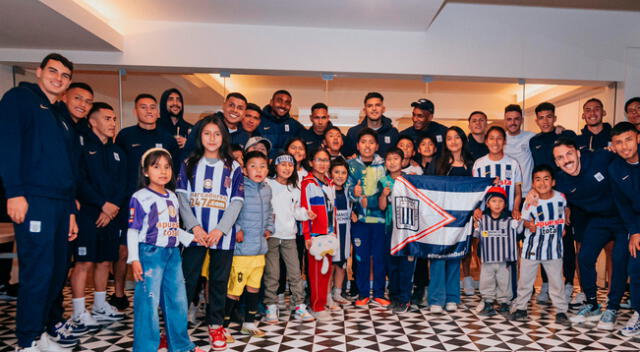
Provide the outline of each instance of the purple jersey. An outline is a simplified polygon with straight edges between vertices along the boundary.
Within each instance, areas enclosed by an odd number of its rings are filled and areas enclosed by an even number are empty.
[[[153,191],[147,188],[143,188],[134,193],[130,201],[130,215],[128,223],[128,227],[138,231],[138,242],[161,247],[177,247],[179,243],[178,236],[180,235],[178,211],[179,204],[176,195],[170,191],[166,194],[161,194]]]

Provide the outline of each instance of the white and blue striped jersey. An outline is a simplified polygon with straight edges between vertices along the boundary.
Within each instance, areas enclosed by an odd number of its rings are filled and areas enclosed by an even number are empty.
[[[191,179],[187,179],[186,164],[182,164],[178,178],[176,191],[185,194],[189,199],[192,212],[205,231],[209,232],[215,229],[231,201],[236,200],[244,201],[244,179],[240,165],[235,160],[231,167],[226,166],[222,160],[218,160],[214,163],[209,162],[203,157],[199,161],[195,168]],[[223,236],[214,249],[231,250],[235,249],[236,226],[234,225],[230,234]]]
[[[179,237],[183,231],[179,225],[179,204],[176,196],[172,191],[167,191],[167,194],[161,194],[153,191],[147,188],[143,188],[134,193],[130,201],[130,215],[128,223],[129,229],[138,230],[138,242],[161,247],[177,247],[179,244]]]
[[[517,233],[522,232],[522,222],[509,217],[505,217],[498,219],[493,219],[490,214],[484,214],[474,231],[474,237],[479,238],[480,245],[479,250],[482,263],[500,263],[517,261]]]
[[[549,199],[539,199],[537,206],[529,206],[525,202],[522,214],[522,220],[534,221],[537,229],[535,233],[531,233],[528,229],[525,232],[525,238],[523,243],[522,258],[533,260],[550,260],[561,259],[563,256],[563,243],[562,238],[565,222],[565,210],[567,203],[565,196],[560,192],[554,190],[553,196]]]
[[[506,190],[508,202],[508,210],[512,212],[514,205],[516,185],[523,183],[523,177],[519,163],[514,159],[505,154],[500,161],[494,161],[490,159],[488,154],[476,160],[473,166],[472,175],[475,177],[489,177],[493,178],[497,177],[500,179],[499,186]]]

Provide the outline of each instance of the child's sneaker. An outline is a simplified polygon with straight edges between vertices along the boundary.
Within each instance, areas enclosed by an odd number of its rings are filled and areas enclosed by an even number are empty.
[[[570,320],[569,319],[565,313],[561,312],[556,314],[555,323],[561,325],[570,326],[571,324]]]
[[[256,337],[260,338],[265,336],[266,335],[264,331],[260,330],[255,324],[256,323],[245,323],[247,322],[243,323],[240,333],[244,335],[249,335],[253,337]]]
[[[378,306],[385,308],[389,307],[391,304],[392,303],[388,300],[383,298],[374,298],[372,302],[373,305]]]
[[[213,328],[210,326],[208,330],[211,349],[215,351],[225,351],[227,348],[227,342],[225,336],[223,327]]]
[[[168,346],[166,334],[162,333],[160,337],[159,347],[158,348],[158,352],[164,352],[168,351]]]
[[[463,279],[463,292],[465,296],[470,296],[474,295],[475,291],[475,290],[472,277],[468,276]]]
[[[536,298],[536,302],[539,304],[544,304],[549,302],[548,285],[548,283],[543,283],[539,294],[538,294]]]
[[[307,310],[305,304],[299,304],[295,309],[294,314],[294,318],[295,320],[310,321],[314,321],[315,319]]]
[[[497,311],[500,313],[506,313],[510,312],[510,305],[507,303],[501,303]]]
[[[89,312],[85,310],[80,316],[76,318],[72,318],[73,324],[82,328],[86,328],[90,332],[95,332],[101,329],[101,325],[97,322]]]
[[[392,308],[392,312],[396,314],[400,314],[408,312],[410,308],[410,306],[409,302],[404,302],[406,303],[399,303],[393,306],[395,307]]]
[[[440,305],[431,305],[430,308],[430,313],[433,314],[441,314],[443,311],[443,307]]]
[[[88,327],[84,325],[80,325],[75,323],[72,318],[69,318],[64,324],[64,328],[68,330],[70,334],[71,334],[75,337],[79,337],[84,335],[88,333],[90,331]]]
[[[600,319],[597,325],[597,328],[601,330],[605,330],[610,331],[614,330],[615,324],[617,317],[617,310],[610,309],[606,309],[600,318]]]
[[[269,305],[267,305],[265,315],[263,319],[264,322],[270,324],[274,324],[279,322],[278,315],[278,310],[277,305],[273,304]]]
[[[494,309],[493,302],[487,302],[485,301],[483,306],[481,310],[479,310],[478,315],[488,317],[493,316],[497,314],[496,310]]]
[[[526,322],[530,319],[528,319],[528,314],[526,310],[516,310],[511,316],[511,320],[521,322]]]
[[[602,315],[602,312],[598,303],[595,307],[591,304],[585,304],[581,310],[574,316],[570,318],[572,323],[584,323],[587,321],[595,321],[599,320]]]
[[[355,305],[357,307],[367,307],[370,300],[370,298],[368,297],[364,297],[366,298],[363,298],[356,300]]]
[[[634,312],[634,313],[628,321],[625,327],[621,330],[621,334],[624,336],[634,336],[640,334],[640,315],[638,312]]]
[[[113,306],[107,303],[106,303],[101,307],[95,307],[94,305],[92,312],[92,316],[98,321],[118,321],[124,319],[125,315],[121,313]]]
[[[445,310],[449,312],[453,312],[457,311],[458,308],[456,303],[452,302],[450,302],[445,305]]]

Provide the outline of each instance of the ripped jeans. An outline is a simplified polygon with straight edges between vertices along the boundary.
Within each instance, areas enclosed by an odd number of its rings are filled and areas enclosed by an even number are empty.
[[[191,341],[188,335],[187,324],[187,312],[188,308],[181,262],[180,248],[167,248],[139,243],[139,257],[143,272],[143,280],[136,283],[134,299],[134,339],[133,352],[157,352],[160,339],[160,332],[158,306],[162,308],[169,352],[182,352],[192,350],[195,346]]]

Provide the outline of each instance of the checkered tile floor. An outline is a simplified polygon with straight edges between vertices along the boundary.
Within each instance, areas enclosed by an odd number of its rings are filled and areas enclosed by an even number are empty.
[[[238,341],[228,347],[231,351],[441,351],[640,351],[640,337],[628,338],[621,336],[618,331],[611,332],[599,331],[592,325],[577,325],[566,327],[554,324],[554,315],[549,306],[532,304],[530,310],[530,322],[526,323],[508,321],[501,314],[490,318],[480,318],[474,314],[474,309],[481,299],[476,295],[471,297],[463,297],[463,305],[457,312],[434,315],[429,314],[428,310],[414,310],[398,316],[382,308],[365,309],[352,307],[333,313],[334,320],[330,322],[319,322],[303,323],[290,320],[285,304],[281,306],[281,322],[275,325],[259,324],[267,334],[266,338],[252,338],[237,334],[237,326],[232,325],[230,329]],[[127,319],[107,326],[94,335],[83,337],[77,351],[115,352],[132,350],[132,313],[129,309]],[[15,302],[0,301],[0,352],[13,351],[16,340],[14,333]],[[209,348],[206,326],[201,324],[190,330],[191,339],[205,350]],[[630,312],[624,309],[618,320],[617,330],[630,318]],[[65,306],[72,306],[68,300]]]

